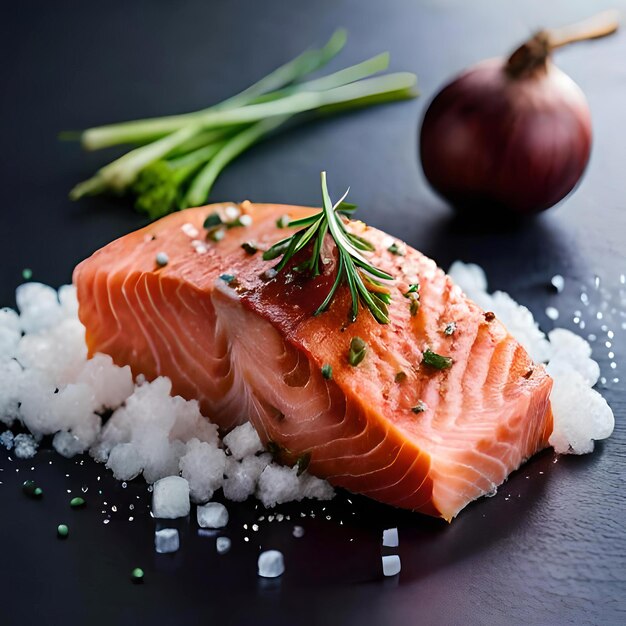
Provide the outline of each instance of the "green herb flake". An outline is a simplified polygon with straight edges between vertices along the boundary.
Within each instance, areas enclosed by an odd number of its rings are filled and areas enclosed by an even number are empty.
[[[144,579],[144,572],[142,568],[136,567],[131,572],[131,578],[132,582],[137,583],[142,583]]]
[[[221,225],[223,223],[221,217],[217,212],[212,212],[214,213],[209,214],[205,220],[203,224],[203,228],[209,230]]]
[[[365,357],[367,349],[367,345],[360,337],[355,337],[351,340],[348,357],[348,361],[352,366],[356,366],[360,364]]]
[[[235,275],[224,273],[219,276],[219,278],[229,285],[235,281]]]
[[[400,383],[404,382],[407,378],[407,374],[403,371],[400,371],[395,374],[394,380],[396,383]]]
[[[447,324],[443,332],[446,336],[450,336],[453,335],[456,330],[457,327],[456,322],[452,322]]]
[[[423,353],[423,358],[422,363],[426,365],[435,369],[441,370],[450,368],[453,363],[453,358],[444,356],[438,354],[434,352],[427,348]]]
[[[43,492],[42,488],[38,487],[36,487],[33,491],[32,496],[37,499],[41,498],[43,496]]]
[[[245,242],[241,244],[241,248],[248,254],[250,255],[254,255],[258,250],[257,246],[254,243],[250,242]]]
[[[30,280],[32,277],[33,273],[31,269],[29,268],[24,268],[22,271],[22,278],[25,280]]]
[[[70,500],[70,506],[75,509],[81,508],[85,507],[86,503],[84,499],[81,497],[75,497]]]
[[[411,408],[411,411],[416,414],[422,413],[422,412],[426,411],[427,407],[427,406],[424,402],[420,400],[415,406]]]
[[[400,256],[405,256],[406,253],[404,247],[396,242],[393,242],[387,249],[389,252],[395,255]]]
[[[57,527],[57,536],[62,539],[64,539],[68,537],[69,533],[69,529],[67,525],[65,524],[59,524]]]
[[[321,369],[321,372],[323,377],[328,380],[332,379],[333,373],[332,366],[329,364],[324,364]]]
[[[311,458],[311,454],[312,453],[308,452],[298,457],[296,464],[297,470],[296,475],[299,476],[306,471],[310,463]]]
[[[409,295],[410,303],[409,309],[411,317],[415,317],[419,311],[420,307],[420,299],[418,293],[412,293]]]
[[[281,447],[274,441],[271,440],[267,442],[266,447],[267,451],[272,455],[273,460],[278,460],[280,456],[281,452]]]
[[[287,215],[281,215],[276,221],[276,226],[279,228],[287,228],[289,225],[290,221],[290,217]]]
[[[403,294],[405,298],[406,298],[410,297],[410,293],[411,294],[419,292],[420,288],[420,284],[418,283],[413,283],[415,284],[410,284],[408,290]]]

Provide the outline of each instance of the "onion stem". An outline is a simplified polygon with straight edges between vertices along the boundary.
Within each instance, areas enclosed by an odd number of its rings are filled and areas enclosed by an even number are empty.
[[[607,10],[575,24],[564,27],[546,30],[548,37],[551,49],[555,49],[572,43],[600,38],[607,36],[616,32],[619,26],[619,12],[615,10]]]

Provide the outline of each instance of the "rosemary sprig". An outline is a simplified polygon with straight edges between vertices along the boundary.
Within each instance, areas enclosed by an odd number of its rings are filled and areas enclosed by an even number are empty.
[[[314,314],[318,315],[328,308],[339,285],[344,282],[348,285],[352,299],[351,316],[353,322],[357,317],[360,303],[369,309],[374,318],[381,324],[389,324],[388,305],[392,299],[390,293],[385,285],[377,279],[394,280],[391,275],[372,265],[362,253],[374,251],[373,245],[365,239],[351,233],[347,229],[342,215],[351,215],[357,206],[344,202],[349,190],[333,205],[328,192],[325,172],[321,172],[321,179],[323,207],[320,212],[308,217],[288,222],[288,226],[301,228],[296,233],[279,241],[263,254],[264,260],[271,260],[283,256],[275,267],[276,271],[282,271],[293,257],[307,246],[311,246],[311,256],[292,269],[297,271],[307,272],[312,278],[321,274],[320,262],[322,245],[327,234],[331,236],[338,250],[338,261],[336,278],[326,298]]]

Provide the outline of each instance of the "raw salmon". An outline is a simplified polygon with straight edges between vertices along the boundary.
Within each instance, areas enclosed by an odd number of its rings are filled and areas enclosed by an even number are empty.
[[[207,241],[203,222],[210,213],[226,214],[228,205],[215,205],[181,211],[110,243],[76,268],[74,276],[89,353],[103,352],[150,379],[163,374],[172,380],[174,393],[199,400],[203,413],[226,430],[249,418],[266,444],[284,463],[308,465],[308,471],[337,485],[388,504],[451,520],[469,502],[494,490],[529,457],[546,446],[553,426],[549,398],[552,382],[541,365],[537,365],[497,319],[470,301],[433,261],[400,242],[388,249],[394,240],[383,232],[354,221],[347,228],[374,243],[373,264],[394,276],[388,324],[378,324],[365,308],[352,324],[348,317],[350,299],[347,287],[340,287],[327,312],[313,316],[330,288],[336,271],[332,241],[326,242],[324,274],[313,279],[288,269],[277,274],[259,252],[294,231],[277,227],[276,221],[285,214],[296,220],[320,209],[244,203],[239,207],[252,224],[230,228],[220,242]],[[357,336],[366,343],[366,356],[357,366],[347,362],[351,341]],[[425,350],[453,359],[450,368],[437,369],[423,362]],[[170,260],[162,268],[155,260],[160,252]],[[419,299],[404,294],[419,283]]]

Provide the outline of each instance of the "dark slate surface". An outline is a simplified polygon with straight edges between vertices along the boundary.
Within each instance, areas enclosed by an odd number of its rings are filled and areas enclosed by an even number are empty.
[[[32,267],[36,279],[58,286],[70,280],[73,265],[97,248],[143,223],[124,201],[96,199],[73,205],[65,198],[69,188],[103,162],[105,154],[82,155],[75,145],[56,142],[57,131],[130,118],[196,109],[235,92],[313,42],[323,42],[337,25],[347,26],[351,39],[338,64],[348,64],[389,48],[393,69],[416,71],[423,96],[419,100],[316,123],[257,147],[234,164],[218,181],[212,198],[313,204],[318,202],[318,172],[327,168],[335,194],[349,184],[365,220],[403,238],[445,266],[457,258],[484,264],[493,287],[506,289],[531,308],[547,331],[552,325],[543,312],[549,304],[561,310],[560,324],[573,329],[575,312],[580,309],[606,381],[600,388],[615,410],[617,424],[614,436],[589,457],[557,459],[547,450],[514,474],[496,497],[473,504],[451,525],[341,495],[331,505],[281,507],[292,521],[261,523],[258,532],[243,529],[260,515],[253,502],[231,507],[233,549],[227,556],[216,556],[213,537],[198,536],[195,521],[181,521],[182,550],[175,556],[154,555],[146,486],[137,481],[124,488],[88,458],[68,461],[44,450],[33,461],[17,462],[0,452],[0,599],[1,624],[173,624],[177,623],[304,624],[563,624],[574,623],[617,624],[626,622],[625,442],[626,403],[623,384],[625,337],[620,274],[626,272],[626,116],[626,32],[606,41],[560,51],[557,62],[586,90],[593,112],[595,141],[591,164],[574,196],[526,227],[501,231],[479,222],[461,223],[427,187],[416,159],[416,136],[423,108],[444,80],[471,62],[506,52],[538,26],[563,24],[586,16],[593,3],[435,0],[270,2],[237,1],[113,2],[14,2],[3,7],[0,177],[2,181],[0,303],[10,304],[23,267]],[[398,524],[403,570],[398,580],[381,579],[380,530]],[[256,579],[255,566],[260,545],[284,550],[287,573],[274,583]],[[25,499],[19,485],[32,476],[46,489],[43,501]],[[566,276],[565,292],[556,296],[545,287],[555,272]],[[70,511],[68,500],[86,487],[87,509]],[[144,586],[131,585],[128,572],[138,564],[147,571]],[[54,537],[57,523],[70,523],[71,537],[62,543]],[[296,516],[307,531],[301,540],[290,536]],[[589,292],[589,307],[579,301],[583,284]],[[603,325],[616,333],[609,348]],[[610,368],[609,350],[615,351],[616,370]]]

